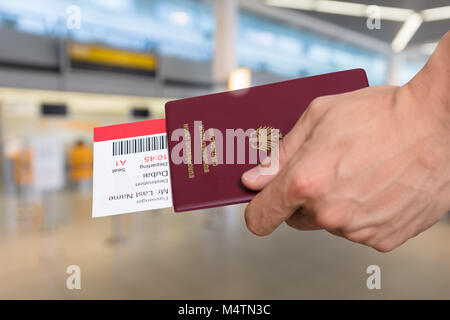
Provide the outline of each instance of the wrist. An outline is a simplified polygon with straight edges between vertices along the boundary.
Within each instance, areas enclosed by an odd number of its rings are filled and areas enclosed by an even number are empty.
[[[409,94],[425,108],[429,109],[433,109],[446,117],[450,117],[450,91],[449,93],[450,83],[450,30],[444,36],[439,43],[435,51],[421,71],[409,82],[402,87],[409,92]]]

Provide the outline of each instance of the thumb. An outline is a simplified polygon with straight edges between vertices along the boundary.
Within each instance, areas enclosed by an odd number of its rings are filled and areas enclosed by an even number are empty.
[[[260,190],[266,186],[272,180],[288,161],[299,147],[303,144],[312,129],[326,111],[327,111],[330,104],[323,101],[331,96],[327,97],[316,98],[309,106],[291,130],[281,141],[279,147],[279,153],[277,170],[276,170],[270,174],[265,174],[264,168],[270,165],[271,158],[269,156],[261,162],[261,164],[247,171],[242,175],[241,180],[244,186],[252,190]]]
[[[260,190],[266,186],[280,171],[285,163],[286,163],[295,151],[297,147],[297,143],[296,145],[293,138],[289,139],[289,135],[291,138],[295,133],[292,131],[282,139],[279,144],[278,158],[276,153],[272,149],[272,154],[263,159],[260,164],[247,171],[242,175],[241,179],[244,186],[252,190]],[[275,164],[275,169],[268,172],[263,170],[273,165],[272,161],[278,161],[278,165]],[[294,140],[301,141],[302,139],[299,138]]]

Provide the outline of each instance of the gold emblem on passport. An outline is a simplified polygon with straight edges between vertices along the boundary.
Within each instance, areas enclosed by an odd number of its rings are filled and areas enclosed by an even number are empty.
[[[266,151],[270,151],[272,148],[272,142],[277,143],[282,139],[282,134],[279,130],[274,128],[270,126],[261,126],[253,132],[251,134],[249,137],[249,142],[251,147],[258,150]]]
[[[237,153],[242,152],[238,157],[238,164],[243,164],[245,160],[246,148],[249,153],[249,163],[257,164],[258,153],[254,151],[250,153],[251,149],[266,152],[270,151],[274,149],[274,145],[278,145],[283,136],[280,130],[268,125],[262,126],[256,129],[251,128],[245,131],[239,128],[235,129],[225,129],[225,145],[224,142],[223,133],[219,130],[211,128],[206,130],[201,121],[194,121],[194,139],[192,139],[188,123],[184,124],[183,143],[183,152],[184,162],[187,166],[189,179],[195,179],[194,164],[202,164],[204,174],[211,171],[211,166],[215,167],[223,163],[224,152],[224,144],[227,148],[231,148],[230,154],[232,155],[229,161],[227,153],[226,164],[235,164],[234,153],[235,139],[241,139],[238,143],[238,148]],[[244,141],[248,136],[248,147],[244,148],[245,144]],[[216,147],[216,141],[219,137],[219,151]],[[258,157],[264,157],[260,153]],[[190,146],[193,141],[193,148]]]

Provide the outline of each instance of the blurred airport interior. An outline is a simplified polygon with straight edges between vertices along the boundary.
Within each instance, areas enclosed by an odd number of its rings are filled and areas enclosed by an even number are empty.
[[[237,299],[356,298],[450,298],[450,223],[445,220],[392,253],[383,254],[321,232],[298,232],[283,226],[268,238],[257,238],[246,230],[243,215],[245,206],[241,205],[177,214],[170,209],[97,219],[91,219],[92,165],[92,136],[94,127],[164,117],[164,104],[169,100],[353,68],[365,68],[371,86],[386,84],[402,85],[409,81],[424,65],[441,37],[450,29],[450,6],[448,0],[356,0],[348,1],[302,0],[0,0],[0,145],[1,149],[0,240],[0,298],[55,298],[59,299],[98,298],[233,298]],[[380,265],[383,271],[383,290],[370,291],[366,287],[366,267],[372,264]],[[66,290],[66,267],[79,264],[83,274],[81,290]]]

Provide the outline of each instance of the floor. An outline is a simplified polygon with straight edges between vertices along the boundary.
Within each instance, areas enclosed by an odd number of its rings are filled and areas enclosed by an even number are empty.
[[[22,197],[9,194],[0,195],[0,299],[263,299],[450,299],[450,219],[446,218],[432,228],[393,252],[386,254],[335,237],[323,231],[300,232],[283,225],[269,237],[258,238],[246,230],[243,216],[244,206],[240,205],[217,209],[176,214],[169,210],[152,211],[98,219],[90,218],[91,199],[89,194],[75,191],[66,191],[61,193]],[[66,289],[66,267],[77,264],[81,269],[81,290]],[[374,264],[381,267],[381,290],[368,290],[366,284],[368,266]]]

